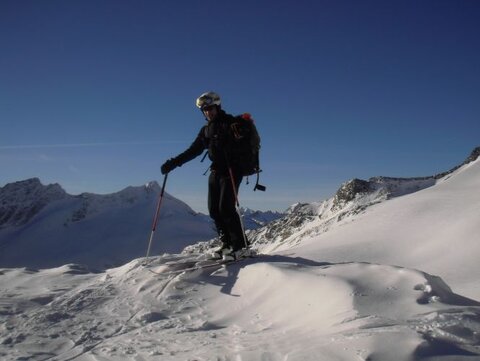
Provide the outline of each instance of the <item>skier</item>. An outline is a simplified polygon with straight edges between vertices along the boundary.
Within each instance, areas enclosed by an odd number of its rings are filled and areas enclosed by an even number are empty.
[[[212,258],[220,258],[226,261],[234,260],[248,255],[248,243],[239,214],[236,209],[237,196],[239,187],[243,177],[241,170],[241,159],[235,156],[235,137],[232,130],[233,126],[237,121],[235,117],[227,113],[222,109],[220,96],[213,92],[202,93],[196,101],[196,105],[202,112],[207,122],[200,130],[195,140],[185,151],[177,156],[166,161],[161,167],[162,174],[166,174],[178,167],[202,154],[204,150],[208,150],[208,154],[211,161],[210,172],[208,183],[208,205],[209,213],[215,224],[221,244],[219,248],[211,254]]]

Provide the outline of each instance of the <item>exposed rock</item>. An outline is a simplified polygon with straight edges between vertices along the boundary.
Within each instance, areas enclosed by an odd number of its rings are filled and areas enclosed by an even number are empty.
[[[466,159],[464,162],[448,171],[441,173],[438,174],[434,176],[435,179],[439,179],[444,177],[452,173],[456,170],[465,165],[476,160],[480,155],[480,147],[476,147]]]
[[[348,202],[354,200],[357,195],[361,193],[367,193],[371,191],[370,184],[368,181],[363,180],[354,178],[354,179],[349,181],[343,184],[342,185],[335,195],[335,204],[339,204],[341,202]]]
[[[472,152],[469,157],[465,160],[464,164],[467,164],[471,162],[476,160],[480,155],[480,147],[476,147]]]

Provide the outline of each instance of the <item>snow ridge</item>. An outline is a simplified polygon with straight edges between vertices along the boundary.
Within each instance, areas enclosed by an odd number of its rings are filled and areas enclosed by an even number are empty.
[[[414,193],[433,186],[443,179],[447,179],[455,172],[466,165],[477,160],[480,155],[480,147],[476,147],[464,162],[450,170],[433,176],[404,178],[387,177],[383,176],[373,177],[368,180],[353,179],[342,184],[334,196],[322,202],[300,203],[292,205],[287,211],[285,216],[274,221],[262,228],[249,232],[249,239],[262,251],[271,251],[299,244],[306,238],[312,238],[328,231],[334,226],[340,226],[354,220],[356,216],[363,213],[370,207],[388,200]]]
[[[366,181],[358,179],[354,179],[344,183],[338,190],[334,196],[324,201],[294,205],[287,211],[287,215],[270,223],[264,227],[249,233],[249,239],[264,251],[272,251],[280,246],[291,246],[299,243],[306,237],[311,237],[328,231],[333,226],[348,222],[355,216],[363,212],[369,207],[387,200],[409,194],[434,185],[436,181],[434,177],[422,178],[405,178],[375,177]]]

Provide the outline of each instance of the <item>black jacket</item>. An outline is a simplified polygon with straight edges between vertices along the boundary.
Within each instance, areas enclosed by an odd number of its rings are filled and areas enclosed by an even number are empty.
[[[238,143],[232,130],[232,125],[238,122],[237,118],[229,114],[220,109],[219,114],[214,120],[210,121],[204,126],[200,130],[196,138],[187,150],[177,156],[175,159],[178,167],[200,155],[204,150],[208,150],[209,159],[212,161],[211,168],[213,170],[226,173],[229,166],[235,170],[238,164],[238,160],[235,154],[236,143]]]

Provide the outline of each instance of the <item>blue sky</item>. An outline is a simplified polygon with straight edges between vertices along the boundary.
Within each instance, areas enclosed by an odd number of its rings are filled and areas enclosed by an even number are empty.
[[[36,176],[45,184],[60,183],[71,195],[83,192],[108,193],[162,178],[159,169],[164,160],[186,149],[205,121],[193,102],[204,91],[214,90],[222,96],[224,109],[233,114],[251,112],[262,137],[262,181],[268,188],[266,193],[252,192],[252,185],[241,186],[241,204],[252,208],[283,210],[295,202],[320,201],[332,195],[344,180],[382,175],[401,177],[432,175],[449,169],[463,161],[474,147],[480,145],[480,2],[472,0],[324,1],[139,1],[109,0],[33,1],[1,0],[0,5],[0,185]],[[197,159],[172,172],[166,190],[199,211],[206,211],[206,164]]]

